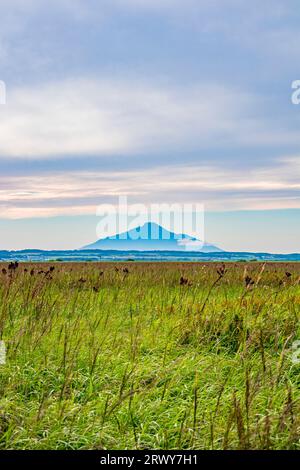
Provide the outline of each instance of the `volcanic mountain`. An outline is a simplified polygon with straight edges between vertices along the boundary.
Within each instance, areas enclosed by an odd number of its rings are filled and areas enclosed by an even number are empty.
[[[105,250],[128,251],[194,251],[206,253],[220,252],[224,251],[214,245],[202,241],[198,239],[185,234],[177,234],[168,230],[153,222],[148,222],[143,225],[123,233],[101,239],[80,249],[85,250]]]

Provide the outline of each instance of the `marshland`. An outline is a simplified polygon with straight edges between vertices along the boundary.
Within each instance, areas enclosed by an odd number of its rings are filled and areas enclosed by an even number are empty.
[[[0,449],[300,449],[300,353],[298,362],[297,348],[300,337],[300,263],[129,263],[54,263],[50,264],[4,263],[0,264],[0,332],[6,348],[6,361],[0,367]]]

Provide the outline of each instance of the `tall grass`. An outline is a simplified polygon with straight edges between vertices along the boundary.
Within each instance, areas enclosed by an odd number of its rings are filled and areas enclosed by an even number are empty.
[[[300,445],[300,365],[291,361],[293,341],[300,339],[299,315],[300,311],[300,264],[249,264],[239,263],[226,265],[182,263],[156,264],[99,264],[0,265],[0,334],[7,347],[6,365],[0,365],[0,449],[298,449]]]

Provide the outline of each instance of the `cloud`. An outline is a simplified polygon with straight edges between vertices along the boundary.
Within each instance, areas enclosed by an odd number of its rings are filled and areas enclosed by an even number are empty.
[[[71,79],[37,87],[17,88],[7,92],[7,105],[0,108],[0,158],[20,158],[39,159],[52,157],[59,158],[94,155],[101,157],[110,155],[152,152],[190,151],[211,148],[223,148],[234,145],[245,145],[250,146],[300,143],[299,133],[274,127],[272,121],[256,115],[257,109],[265,104],[264,100],[260,102],[256,96],[218,84],[201,83],[189,87],[161,84],[156,85],[136,80],[122,80]]]
[[[128,195],[130,204],[141,203],[204,203],[207,210],[234,210],[300,208],[300,185],[299,181],[300,159],[296,156],[274,162],[273,167],[245,172],[239,169],[229,171],[212,166],[179,166],[155,168],[144,171],[110,172],[83,172],[63,174],[54,172],[46,175],[0,177],[0,218],[25,218],[64,215],[95,214],[98,205],[105,203],[116,204],[119,195]]]
[[[300,144],[298,109],[290,104],[290,86],[296,66],[294,60],[297,43],[297,16],[294,1],[268,0],[262,4],[257,0],[248,4],[241,0],[208,1],[190,0],[105,0],[101,1],[47,0],[0,0],[0,6],[3,13],[0,35],[0,62],[2,73],[7,76],[7,105],[0,108],[0,162],[2,169],[10,159],[14,176],[1,175],[1,216],[14,217],[76,213],[93,213],[97,204],[118,194],[130,194],[141,201],[155,198],[204,201],[213,209],[299,207],[299,156],[276,159],[279,154],[291,154]],[[18,169],[27,164],[27,177]],[[81,174],[75,171],[81,164]],[[43,164],[44,172],[38,173]]]
[[[223,78],[230,63],[234,75],[231,79],[240,79],[241,83],[256,81],[276,73],[276,79],[295,69],[293,59],[296,55],[299,36],[298,28],[299,20],[298,3],[294,0],[271,0],[246,2],[242,0],[119,0],[70,0],[0,0],[2,23],[0,33],[0,66],[11,81],[20,80],[25,81],[47,75],[54,76],[75,70],[82,74],[94,68],[96,62],[102,72],[104,66],[119,72],[149,67],[156,75],[158,66],[161,73],[172,73],[174,64],[183,65],[182,73],[194,68],[203,74],[215,61],[221,63],[212,67],[218,77]],[[278,67],[278,59],[284,60],[285,67]],[[263,70],[263,75],[255,73]],[[270,59],[276,61],[272,65]],[[175,69],[179,77],[180,71]]]
[[[94,154],[106,154],[122,152],[134,152],[164,146],[174,148],[178,145],[188,145],[190,139],[195,137],[206,141],[213,136],[226,137],[233,134],[236,122],[240,119],[239,110],[241,103],[248,98],[217,86],[203,86],[184,89],[173,87],[157,87],[141,83],[83,80],[69,80],[39,87],[11,90],[7,97],[7,105],[0,110],[0,156],[41,158],[47,156]]]

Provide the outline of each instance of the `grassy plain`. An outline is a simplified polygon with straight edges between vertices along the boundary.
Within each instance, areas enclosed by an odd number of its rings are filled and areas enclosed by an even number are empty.
[[[295,341],[300,340],[300,264],[229,263],[225,265],[212,263],[133,263],[23,264],[17,266],[1,263],[0,268],[0,331],[7,348],[6,364],[0,365],[0,448],[9,449],[300,449],[300,372]]]

